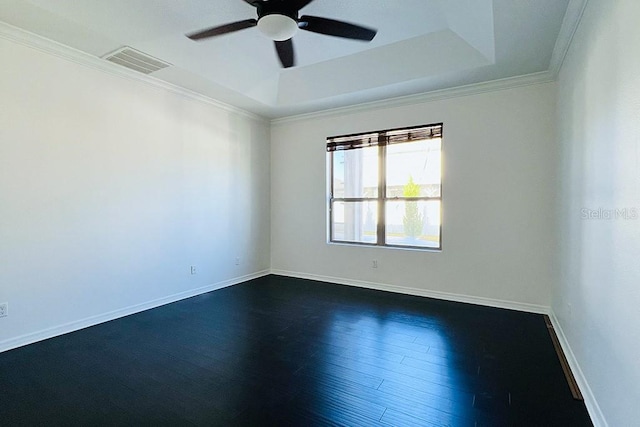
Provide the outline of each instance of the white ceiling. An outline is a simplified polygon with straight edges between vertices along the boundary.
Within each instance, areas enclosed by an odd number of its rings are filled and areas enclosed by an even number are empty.
[[[171,67],[152,73],[153,77],[270,118],[280,117],[535,73],[548,70],[569,0],[314,0],[301,13],[346,21],[377,29],[378,34],[371,44],[301,31],[294,36],[297,66],[286,70],[280,67],[272,42],[254,28],[197,42],[187,39],[184,34],[229,22],[256,17],[255,8],[240,0],[2,0],[0,20],[17,27],[99,57],[127,45],[170,63]]]

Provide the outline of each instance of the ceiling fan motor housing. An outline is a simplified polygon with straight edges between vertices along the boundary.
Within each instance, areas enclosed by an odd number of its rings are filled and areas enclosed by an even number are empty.
[[[283,2],[262,2],[257,4],[257,12],[259,19],[260,19],[268,15],[274,14],[287,16],[297,22],[298,18],[298,10],[289,6]]]
[[[314,0],[244,0],[244,2],[256,8],[258,19],[246,19],[217,26],[186,35],[193,40],[199,40],[223,35],[257,26],[261,33],[273,41],[282,66],[288,68],[295,65],[295,54],[292,39],[299,29],[320,34],[356,40],[371,41],[376,35],[376,30],[337,20],[321,17],[304,15],[299,18],[299,11]]]

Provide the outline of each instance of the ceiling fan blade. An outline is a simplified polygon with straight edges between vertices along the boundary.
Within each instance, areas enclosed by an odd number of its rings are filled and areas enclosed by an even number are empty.
[[[217,36],[241,30],[252,27],[257,25],[257,19],[248,19],[241,21],[235,22],[211,28],[191,34],[189,34],[186,36],[192,40],[198,40],[210,37]]]
[[[295,57],[292,39],[282,41],[274,41],[276,50],[281,63],[284,68],[288,68],[295,65]]]
[[[299,18],[298,23],[300,29],[327,35],[359,40],[371,41],[377,33],[377,31],[372,29],[353,24],[326,18],[305,15]]]

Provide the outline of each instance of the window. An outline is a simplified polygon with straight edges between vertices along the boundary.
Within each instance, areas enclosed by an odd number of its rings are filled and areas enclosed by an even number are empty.
[[[372,132],[361,134],[327,138],[327,159],[329,167],[329,240],[333,242],[428,249],[441,249],[441,159],[442,123],[418,127]]]

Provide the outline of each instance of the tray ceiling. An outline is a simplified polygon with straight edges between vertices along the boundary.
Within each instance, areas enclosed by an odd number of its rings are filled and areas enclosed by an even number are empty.
[[[197,42],[188,39],[184,34],[225,23],[255,17],[255,8],[241,0],[82,0],[4,0],[0,13],[1,21],[101,58],[127,45],[172,65],[151,73],[153,77],[264,116],[273,118],[524,75],[548,70],[570,0],[405,0],[394,2],[379,0],[316,0],[301,10],[301,14],[321,16],[355,23],[378,29],[377,37],[370,43],[298,31],[293,39],[298,66],[286,70],[280,67],[272,42],[254,28]]]

